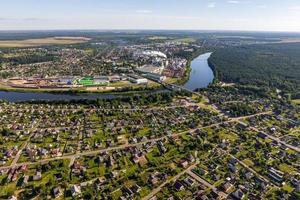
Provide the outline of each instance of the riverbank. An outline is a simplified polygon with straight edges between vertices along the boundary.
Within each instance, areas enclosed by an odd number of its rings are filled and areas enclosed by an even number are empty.
[[[187,83],[188,82],[190,78],[190,74],[192,70],[191,68],[191,64],[195,59],[204,54],[212,52],[205,49],[199,49],[190,56],[185,58],[187,59],[187,62],[186,70],[185,72],[185,76],[182,78],[178,78],[175,80],[170,79],[169,83],[167,80],[167,83],[179,85],[183,85]]]
[[[116,98],[128,95],[137,95],[153,93],[166,92],[166,89],[160,84],[156,83],[151,85],[146,86],[136,85],[136,87],[127,87],[123,88],[113,91],[94,91],[92,92],[85,90],[76,89],[60,91],[62,90],[57,90],[33,89],[35,90],[27,89],[28,90],[20,89],[2,89],[2,93],[0,90],[0,99],[11,101],[29,101],[34,99],[37,100],[45,100],[54,101],[59,99],[64,100],[86,100],[105,99],[109,99]],[[189,66],[188,75],[186,80],[182,79],[181,82],[183,86],[190,90],[194,90],[200,88],[205,88],[212,82],[214,78],[213,73],[211,69],[208,65],[208,59],[211,53],[206,53],[198,56],[192,61],[190,61]]]
[[[58,89],[53,88],[49,89],[45,88],[17,88],[11,87],[1,84],[0,85],[0,91],[11,92],[17,92],[38,93],[43,93],[64,94],[80,94],[84,93],[93,94],[106,94],[127,93],[141,92],[145,91],[146,92],[152,90],[162,89],[164,87],[156,83],[152,82],[145,86],[143,85],[135,85],[123,87],[115,87],[112,89],[92,90],[88,88],[56,88]],[[109,88],[113,88],[111,87],[106,87]]]
[[[193,91],[200,88],[204,88],[211,84],[214,80],[214,75],[212,70],[208,64],[208,60],[212,53],[211,52],[207,53],[202,54],[196,58],[191,62],[191,67],[190,69],[189,80],[182,86],[188,89]]]
[[[138,93],[146,91],[147,92],[153,90],[163,89],[163,86],[155,82],[151,82],[145,87],[142,85],[133,85],[125,86],[113,85],[105,87],[100,87],[95,89],[87,87],[69,88],[47,88],[15,87],[11,86],[4,82],[0,80],[0,91],[15,92],[22,92],[39,93],[43,93],[66,94],[78,94],[85,93],[108,94],[131,93]],[[191,68],[191,64],[193,60],[203,54],[207,53],[207,49],[200,49],[190,55],[184,56],[187,60],[187,64],[185,74],[183,78],[167,78],[166,82],[169,83],[179,85],[183,85],[188,82],[190,78]]]

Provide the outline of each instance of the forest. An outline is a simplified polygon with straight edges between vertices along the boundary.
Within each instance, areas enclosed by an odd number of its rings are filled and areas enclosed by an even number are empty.
[[[300,92],[300,43],[277,43],[275,44],[253,45],[226,48],[215,51],[209,59],[209,63],[212,68],[217,79],[224,82],[232,83],[238,83],[242,85],[251,85],[261,87],[281,90],[285,93],[291,93],[294,95]]]

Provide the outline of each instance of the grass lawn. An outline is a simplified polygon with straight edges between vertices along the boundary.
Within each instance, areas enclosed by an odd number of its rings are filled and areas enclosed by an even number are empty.
[[[151,129],[146,127],[138,131],[137,135],[140,136],[144,136],[148,134],[150,130]]]
[[[121,82],[110,83],[109,86],[112,87],[120,87],[131,86],[132,84],[130,82],[126,81],[119,81]]]
[[[293,187],[286,183],[287,184],[283,185],[282,189],[288,192],[289,193],[290,193],[295,189]]]
[[[130,176],[136,174],[137,170],[138,172],[139,167],[136,165],[132,165],[134,166],[127,166],[125,167],[126,173],[125,171],[125,176],[129,177]]]
[[[94,122],[96,122],[100,120],[99,116],[97,115],[99,114],[93,114],[90,116],[90,120]]]
[[[167,83],[171,84],[178,83],[176,82],[180,79],[176,78],[168,78],[164,81]]]
[[[142,188],[140,192],[140,196],[143,197],[150,193],[150,189],[147,187],[142,187]]]
[[[213,185],[216,187],[217,187],[221,186],[224,182],[225,181],[221,179],[221,180],[216,181]]]
[[[116,200],[120,198],[122,195],[122,191],[119,189],[116,190],[111,193],[111,195],[112,199]]]
[[[175,39],[174,41],[178,42],[191,43],[196,42],[196,39],[195,38],[187,37],[185,38]]]
[[[0,186],[0,197],[7,196],[11,196],[16,190],[16,181],[15,183],[11,183],[7,184],[4,186]]]
[[[286,173],[291,174],[296,174],[297,172],[297,170],[293,167],[287,164],[283,163],[279,165],[279,170]]]
[[[300,99],[295,99],[291,101],[294,103],[300,105]]]
[[[254,163],[249,159],[244,159],[243,161],[246,165],[250,167],[254,166]]]
[[[219,133],[219,138],[223,140],[223,139],[232,141],[233,142],[237,140],[238,138],[238,136],[237,135],[233,133],[225,132],[224,133],[223,131]]]
[[[168,39],[168,37],[162,36],[154,36],[152,37],[147,38],[150,40],[164,40]]]

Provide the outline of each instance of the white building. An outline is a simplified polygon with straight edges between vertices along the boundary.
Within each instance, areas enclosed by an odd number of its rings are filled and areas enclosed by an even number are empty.
[[[166,54],[163,53],[159,51],[152,51],[148,50],[150,51],[144,51],[143,54],[148,56],[157,57],[167,58]]]
[[[128,80],[133,83],[140,84],[147,84],[148,82],[149,81],[145,78],[140,77],[136,75],[128,75]]]
[[[157,67],[153,65],[145,65],[137,69],[139,71],[143,73],[148,73],[161,74],[164,68],[165,67]]]

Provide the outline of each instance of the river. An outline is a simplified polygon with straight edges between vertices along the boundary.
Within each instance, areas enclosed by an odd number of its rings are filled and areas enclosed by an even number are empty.
[[[35,100],[46,100],[50,101],[61,100],[79,100],[86,99],[90,100],[101,99],[112,99],[125,96],[127,95],[107,94],[98,94],[94,93],[90,94],[85,93],[77,94],[62,94],[46,93],[24,92],[0,91],[0,99],[5,100],[11,102],[28,101]],[[212,53],[207,53],[201,55],[192,61],[191,66],[191,70],[189,79],[184,85],[187,89],[194,90],[198,88],[204,88],[208,86],[213,80],[214,76],[212,71],[208,64],[208,59]],[[160,91],[154,91],[151,93],[165,92],[165,90]]]
[[[194,90],[200,88],[205,88],[213,81],[214,77],[213,71],[211,69],[208,64],[208,59],[211,55],[213,53],[206,53],[204,54],[203,54],[198,57],[191,62],[191,70],[190,74],[189,79],[184,85],[184,87],[190,90]]]

